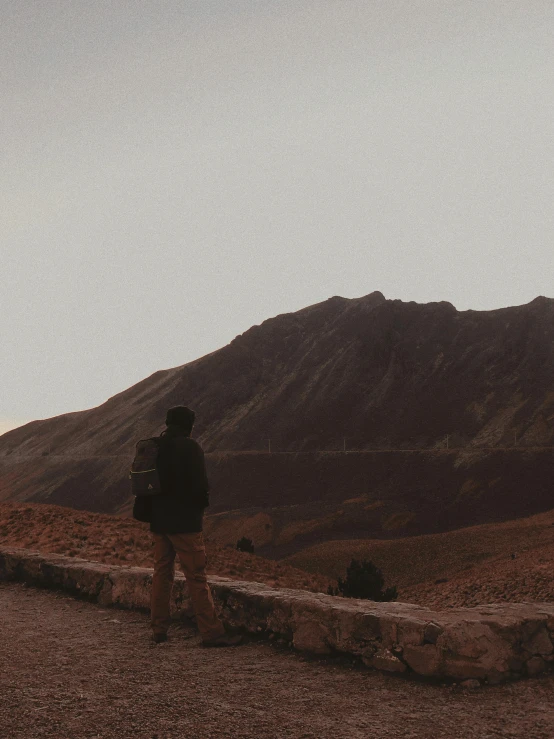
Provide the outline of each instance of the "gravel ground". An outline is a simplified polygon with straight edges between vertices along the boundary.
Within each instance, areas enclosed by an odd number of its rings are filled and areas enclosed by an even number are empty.
[[[28,588],[20,584],[0,583],[1,630],[0,635],[0,739],[33,739],[40,736],[61,739],[206,739],[210,737],[318,739],[393,739],[400,738],[459,739],[511,737],[550,739],[554,738],[554,675],[473,691],[393,677],[330,660],[310,660],[268,644],[252,642],[234,649],[203,650],[198,635],[187,627],[172,628],[170,642],[155,646],[150,640],[147,614],[104,608],[57,593]]]

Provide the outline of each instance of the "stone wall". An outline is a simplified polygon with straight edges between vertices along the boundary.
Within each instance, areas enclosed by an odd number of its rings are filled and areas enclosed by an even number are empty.
[[[475,608],[459,608],[440,612],[405,603],[383,603],[346,599],[303,591],[276,589],[262,584],[212,577],[209,582],[223,619],[229,624],[260,636],[284,639],[298,650],[320,655],[339,654],[355,657],[370,667],[393,673],[416,673],[420,675],[461,680],[476,679],[493,683],[541,673],[554,666],[554,603],[489,605]],[[108,605],[137,609],[148,609],[152,569],[121,567],[13,548],[0,548],[0,579],[22,581],[32,585],[58,589]],[[191,609],[184,578],[178,573],[173,591],[172,609],[175,616],[190,615]]]

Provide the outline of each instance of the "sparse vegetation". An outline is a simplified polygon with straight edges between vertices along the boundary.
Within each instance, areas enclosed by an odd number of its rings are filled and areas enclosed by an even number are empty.
[[[122,565],[152,567],[152,541],[146,526],[130,518],[80,511],[48,504],[24,503],[0,503],[0,545],[21,547],[83,558],[87,560]],[[259,582],[283,587],[309,590],[315,592],[326,592],[330,582],[335,583],[334,579],[317,573],[309,573],[283,562],[268,560],[251,553],[240,552],[234,547],[227,548],[218,545],[206,536],[206,545],[208,556],[208,574],[231,577],[242,580]]]
[[[400,601],[439,609],[509,602],[554,602],[554,581],[551,574],[554,561],[554,510],[524,519],[488,524],[444,533],[390,540],[336,540],[311,546],[285,560],[277,561],[238,551],[232,543],[223,547],[207,536],[208,573],[277,586],[338,595],[337,578],[343,576],[351,560],[376,562],[388,581],[398,588]],[[146,526],[129,518],[79,511],[48,504],[2,502],[0,506],[0,544],[68,555],[71,550],[84,559],[120,565],[152,567],[152,545]],[[516,551],[516,560],[510,555]]]
[[[398,598],[397,587],[384,588],[384,578],[382,572],[371,560],[352,560],[348,567],[345,579],[339,578],[337,588],[330,587],[328,592],[332,595],[341,595],[345,597],[371,600],[382,602],[394,601]]]

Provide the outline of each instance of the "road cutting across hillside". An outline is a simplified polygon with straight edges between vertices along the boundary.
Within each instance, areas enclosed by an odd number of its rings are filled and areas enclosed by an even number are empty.
[[[108,609],[60,594],[28,588],[19,584],[1,583],[0,604],[4,619],[0,636],[0,736],[15,739],[49,738],[64,739],[182,739],[242,738],[295,739],[409,739],[470,739],[500,737],[551,739],[554,722],[554,675],[471,691],[459,687],[403,680],[329,660],[308,660],[286,649],[251,641],[236,649],[203,650],[195,630],[174,627],[169,643],[155,646],[151,641],[147,614]]]

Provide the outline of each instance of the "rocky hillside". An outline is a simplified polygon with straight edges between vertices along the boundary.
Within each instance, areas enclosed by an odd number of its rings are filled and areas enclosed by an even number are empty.
[[[0,545],[20,547],[45,553],[55,553],[110,564],[153,567],[152,540],[147,525],[127,518],[72,510],[64,507],[49,505],[0,503]],[[207,573],[239,580],[262,582],[274,586],[322,592],[327,592],[329,585],[336,583],[333,579],[313,573],[308,573],[283,562],[276,562],[248,553],[238,551],[235,546],[221,547],[208,539],[206,545],[208,556]]]
[[[263,524],[267,545],[282,555],[311,541],[364,535],[394,536],[434,531],[537,512],[552,507],[553,455],[543,447],[554,447],[554,299],[538,298],[527,305],[487,312],[458,311],[449,303],[418,304],[387,300],[378,292],[359,299],[334,298],[292,314],[278,316],[250,329],[220,350],[181,367],[157,373],[93,409],[28,424],[0,437],[0,499],[45,501],[106,512],[129,510],[126,474],[135,439],[159,432],[167,407],[184,402],[197,410],[196,435],[207,451],[214,491],[212,512],[220,514],[213,531],[225,531],[225,511],[235,510],[248,519],[270,509],[270,520]],[[272,454],[228,454],[264,449],[270,437]],[[377,449],[417,450],[411,453],[370,454]],[[365,454],[337,454],[344,446]],[[282,531],[299,520],[299,532]]]
[[[382,570],[387,585],[397,585],[400,600],[438,609],[508,602],[545,602],[554,600],[554,581],[551,575],[554,564],[554,510],[528,518],[461,529],[446,533],[392,540],[344,540],[328,541],[306,548],[283,561],[277,562],[236,550],[235,546],[222,547],[207,537],[208,573],[242,580],[262,582],[277,587],[327,592],[329,585],[336,586],[337,577],[343,577],[352,558],[373,560]],[[152,567],[152,543],[146,525],[123,517],[79,511],[51,505],[0,503],[0,546],[13,546],[113,564]]]

